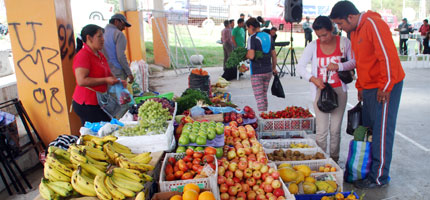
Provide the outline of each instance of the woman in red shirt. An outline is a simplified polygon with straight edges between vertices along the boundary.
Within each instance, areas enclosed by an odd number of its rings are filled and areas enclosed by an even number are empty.
[[[110,117],[102,110],[98,104],[96,93],[95,91],[106,92],[108,85],[112,85],[120,81],[112,75],[106,59],[101,52],[104,42],[103,34],[104,29],[96,25],[89,24],[82,29],[81,36],[83,43],[83,48],[77,47],[78,52],[75,56],[73,64],[73,67],[77,85],[74,91],[73,98],[73,108],[76,114],[80,117],[82,125],[87,121],[91,122],[110,121]]]

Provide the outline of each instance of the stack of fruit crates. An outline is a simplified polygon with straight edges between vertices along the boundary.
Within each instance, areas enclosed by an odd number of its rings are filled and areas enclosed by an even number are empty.
[[[292,118],[270,119],[262,119],[260,116],[258,119],[259,127],[259,131],[262,132],[283,131],[305,131],[309,133],[314,133],[315,129],[315,117],[305,118]]]

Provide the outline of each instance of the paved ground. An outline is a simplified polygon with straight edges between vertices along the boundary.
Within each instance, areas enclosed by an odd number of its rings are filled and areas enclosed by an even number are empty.
[[[381,189],[367,190],[363,191],[354,189],[352,185],[346,183],[344,186],[346,191],[354,190],[360,194],[366,193],[365,199],[371,200],[390,199],[430,199],[430,183],[429,179],[430,169],[427,165],[430,163],[430,136],[427,135],[430,128],[430,124],[428,118],[430,115],[430,87],[426,84],[430,84],[430,69],[406,69],[406,76],[398,118],[393,160],[391,167],[391,176],[392,180],[388,187]],[[287,75],[281,78],[286,95],[286,99],[280,99],[269,94],[269,110],[276,110],[282,109],[289,105],[294,105],[306,107],[313,111],[308,82],[296,77],[291,77]],[[173,91],[176,95],[180,95],[187,87],[187,74],[175,75],[174,71],[164,71],[151,78],[151,86],[154,90],[162,93]],[[248,105],[256,109],[256,105],[252,91],[248,74],[248,76],[237,81],[233,81],[229,87],[229,91],[232,95],[232,101],[241,107]],[[0,193],[0,199],[33,199],[38,193],[37,188],[44,170],[36,167],[29,175],[31,181],[34,189],[25,195],[20,195],[8,196],[6,190]],[[345,133],[342,134],[340,166],[344,165],[348,151],[348,142],[353,138]],[[347,110],[357,103],[356,94],[356,89],[350,84]],[[222,68],[206,68],[209,72],[211,76],[211,80],[213,84],[222,73]],[[345,116],[344,120],[343,131],[345,128]]]

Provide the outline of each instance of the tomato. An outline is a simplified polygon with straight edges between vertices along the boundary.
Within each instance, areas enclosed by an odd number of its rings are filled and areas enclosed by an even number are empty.
[[[182,160],[179,160],[178,163],[179,163],[178,166],[179,170],[185,172],[188,170],[187,164]]]
[[[216,149],[212,147],[208,146],[209,147],[206,147],[204,151],[205,155],[215,155],[216,153]]]
[[[190,162],[194,159],[193,158],[192,156],[187,156],[189,155],[185,156],[182,160],[186,162]]]
[[[186,162],[187,168],[190,169],[191,169],[193,164],[190,162]]]
[[[180,171],[176,171],[174,175],[176,179],[180,179],[184,173],[185,172],[178,170]]]
[[[193,177],[193,175],[189,172],[184,173],[181,177],[181,180],[186,180],[194,178]]]
[[[198,171],[198,170],[200,166],[198,163],[197,165],[193,165],[192,168],[193,171]]]
[[[202,171],[204,167],[205,166],[199,166],[198,170],[197,171],[197,172],[199,175]]]
[[[173,172],[180,171],[178,166],[174,166],[173,170],[175,171]]]
[[[196,158],[202,158],[203,157],[203,153],[201,152],[194,152],[193,157]]]
[[[192,163],[194,164],[192,165],[200,165],[201,161],[201,159],[199,158],[195,158],[197,159],[194,159]]]
[[[203,161],[207,163],[213,163],[213,162],[215,158],[214,159],[213,155],[206,155],[203,157]]]
[[[168,160],[169,163],[173,165],[175,165],[176,161],[177,160],[173,157],[170,157]]]
[[[215,164],[211,163],[209,164],[212,169],[215,170],[216,170],[216,168]]]
[[[174,174],[167,174],[166,177],[166,181],[174,181],[175,179],[175,178]]]
[[[187,149],[186,152],[187,157],[188,156],[192,156],[194,152],[194,150],[192,149]]]
[[[166,175],[171,174],[173,174],[173,168],[171,164],[167,164],[165,168],[165,173]]]

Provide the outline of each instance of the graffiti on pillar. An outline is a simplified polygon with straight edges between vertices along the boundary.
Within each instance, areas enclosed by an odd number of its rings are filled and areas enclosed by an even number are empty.
[[[50,79],[58,73],[60,69],[59,64],[55,63],[55,59],[60,53],[57,49],[43,45],[43,41],[38,40],[38,34],[42,34],[43,23],[30,21],[24,24],[18,23],[8,23],[12,28],[19,45],[20,50],[24,52],[23,56],[17,59],[17,63],[16,64],[19,70],[30,83],[34,86],[33,93],[33,98],[35,102],[45,106],[47,115],[50,116],[52,112],[58,114],[63,112],[64,107],[56,96],[59,92],[59,88],[52,85]],[[32,73],[35,67],[43,72],[43,76],[42,77],[36,73]],[[22,37],[25,35],[32,35],[32,37]],[[40,46],[40,48],[36,48],[36,46]],[[43,81],[45,84],[42,85]],[[73,40],[72,43],[74,45]]]
[[[71,59],[73,58],[75,49],[74,36],[73,28],[71,24],[63,25],[65,24],[60,24],[58,27],[58,35],[60,42],[60,46],[61,56],[62,60],[67,57],[69,58],[67,59]]]

